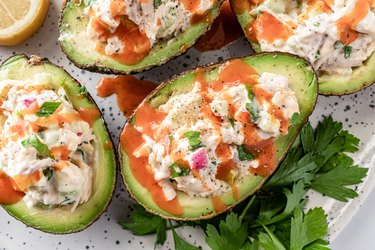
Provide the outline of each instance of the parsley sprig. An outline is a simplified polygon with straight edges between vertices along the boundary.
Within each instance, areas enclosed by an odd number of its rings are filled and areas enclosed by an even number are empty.
[[[349,185],[360,184],[366,175],[367,169],[359,167],[353,164],[353,160],[346,154],[358,151],[359,139],[346,131],[344,131],[340,122],[336,122],[329,116],[317,125],[315,131],[310,124],[304,126],[294,145],[276,172],[260,190],[248,200],[235,207],[232,211],[209,220],[188,223],[176,222],[167,228],[166,220],[147,212],[139,205],[134,206],[135,210],[131,214],[131,222],[119,222],[124,228],[130,230],[136,235],[143,235],[156,233],[156,244],[164,244],[167,230],[172,229],[173,236],[176,249],[198,250],[198,248],[188,243],[177,234],[174,228],[187,225],[200,227],[204,230],[206,243],[214,250],[257,250],[261,249],[274,250],[329,250],[328,244],[325,239],[328,232],[327,216],[322,208],[314,208],[304,212],[304,208],[307,201],[306,192],[311,189],[341,201],[346,201],[359,195]]]

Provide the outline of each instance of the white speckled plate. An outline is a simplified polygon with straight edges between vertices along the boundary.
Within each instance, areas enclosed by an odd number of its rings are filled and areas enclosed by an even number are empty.
[[[154,236],[137,237],[122,229],[116,222],[127,218],[132,201],[125,190],[121,180],[119,180],[113,200],[108,209],[97,222],[82,232],[64,236],[46,234],[27,227],[7,214],[4,210],[0,209],[0,249],[12,250],[17,249],[21,250],[82,249],[153,249]],[[375,85],[355,94],[342,97],[328,97],[320,96],[315,110],[310,119],[315,124],[326,115],[332,115],[334,119],[343,122],[344,128],[353,133],[361,139],[361,151],[353,156],[357,164],[370,168],[366,181],[361,185],[357,187],[360,197],[348,203],[341,203],[317,194],[311,194],[309,206],[322,206],[329,215],[330,229],[330,241],[334,239],[347,224],[363,202],[375,184],[375,173],[371,168],[375,162],[375,97]],[[15,54],[20,53],[32,54],[49,58],[51,62],[64,67],[72,76],[85,85],[103,112],[113,139],[117,143],[120,130],[125,121],[117,106],[115,96],[104,99],[99,98],[96,93],[96,84],[103,75],[92,73],[78,69],[67,59],[58,46],[58,17],[60,12],[61,4],[60,0],[53,0],[51,4],[48,16],[43,27],[28,41],[16,47],[0,47],[0,63]],[[203,53],[191,49],[184,55],[161,67],[155,68],[141,75],[148,79],[160,82],[175,74],[197,66],[221,61],[228,58],[238,56],[244,56],[252,53],[246,40],[243,39],[222,50]],[[185,228],[178,231],[188,241],[196,245],[205,248],[203,233],[197,229]],[[163,248],[168,249],[173,248],[173,241],[168,241]]]

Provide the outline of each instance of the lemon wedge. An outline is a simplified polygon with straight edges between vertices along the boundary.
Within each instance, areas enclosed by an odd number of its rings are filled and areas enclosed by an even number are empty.
[[[38,30],[37,29],[42,25],[48,11],[49,4],[49,0],[0,0],[0,45],[7,45],[9,46],[18,44],[25,40]]]

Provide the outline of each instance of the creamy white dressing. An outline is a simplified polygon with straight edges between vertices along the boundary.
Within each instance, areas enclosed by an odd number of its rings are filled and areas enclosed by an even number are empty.
[[[164,138],[162,143],[158,143],[152,138],[143,134],[142,136],[145,141],[133,154],[137,157],[148,156],[148,161],[154,173],[154,177],[161,187],[167,200],[175,199],[178,190],[184,192],[191,196],[211,197],[227,191],[231,189],[230,184],[216,177],[218,167],[223,160],[217,154],[216,150],[221,142],[229,144],[229,158],[237,164],[237,169],[231,170],[231,175],[235,178],[248,175],[251,168],[257,168],[260,162],[256,159],[250,160],[240,160],[237,147],[243,145],[245,137],[243,124],[229,116],[229,105],[227,97],[229,96],[231,105],[235,105],[236,113],[247,112],[246,106],[250,103],[254,103],[259,110],[258,119],[254,122],[257,126],[257,131],[260,137],[265,139],[278,136],[280,132],[280,121],[273,116],[269,107],[272,105],[281,110],[285,119],[289,120],[294,113],[299,113],[299,106],[295,93],[288,87],[288,79],[280,75],[269,73],[263,73],[254,88],[260,88],[274,96],[270,102],[264,101],[250,100],[248,91],[244,84],[224,88],[216,93],[212,88],[207,89],[208,96],[213,101],[208,104],[213,114],[221,119],[220,130],[214,129],[217,124],[202,113],[202,107],[206,104],[201,93],[201,84],[197,81],[192,91],[171,97],[165,104],[159,106],[158,110],[167,114],[160,125],[154,124],[153,128],[156,135],[168,130],[168,139]],[[190,172],[186,174],[181,174],[183,170],[178,167],[177,171],[181,175],[171,178],[174,173],[172,165],[176,163],[173,158],[178,153],[179,160],[189,163],[190,170],[194,170],[198,176]],[[199,132],[200,145],[199,149],[192,149],[188,139],[184,134],[189,131]],[[200,158],[200,162],[205,162],[203,167],[199,166],[195,170],[196,158]],[[144,130],[140,127],[134,126],[140,133]],[[176,145],[170,149],[171,143]]]
[[[280,0],[276,1],[270,0],[266,0],[251,12],[254,15],[263,12],[268,12],[284,23],[292,22],[298,26],[292,35],[285,41],[278,39],[271,43],[261,38],[259,42],[262,51],[280,51],[287,52],[299,55],[309,60],[320,74],[322,73],[350,75],[354,67],[361,66],[366,59],[368,59],[375,50],[375,12],[373,8],[369,10],[365,18],[363,18],[355,28],[356,31],[360,32],[357,39],[353,42],[347,45],[351,47],[351,53],[345,53],[342,46],[336,46],[339,39],[336,21],[351,11],[357,0],[335,0],[332,8],[332,12],[326,13],[311,11],[307,19],[299,22],[296,21],[302,13],[305,13],[308,6],[306,0],[302,1],[302,5],[298,6],[297,1],[291,0]]]
[[[0,132],[0,169],[13,178],[22,175],[28,176],[40,172],[40,179],[32,182],[27,188],[23,200],[29,208],[37,205],[48,206],[71,205],[71,212],[80,204],[86,202],[91,196],[92,187],[93,169],[91,165],[95,163],[95,137],[88,123],[82,120],[75,120],[71,122],[64,122],[60,128],[57,124],[46,124],[38,131],[27,129],[21,134],[12,132],[15,126],[30,126],[40,119],[35,112],[22,115],[22,112],[32,105],[37,105],[38,110],[47,102],[61,102],[58,110],[54,111],[60,114],[78,113],[66,99],[66,94],[63,88],[53,91],[50,85],[52,78],[47,74],[38,74],[32,79],[23,81],[7,80],[0,81],[0,92],[9,87],[8,93],[1,106],[3,114],[0,119],[4,123]],[[51,153],[51,148],[65,146],[70,151],[68,160],[59,159],[52,157],[48,157],[46,153],[41,156],[36,147],[22,144],[33,136],[36,137],[40,143],[46,146]],[[57,166],[62,166],[60,170]]]

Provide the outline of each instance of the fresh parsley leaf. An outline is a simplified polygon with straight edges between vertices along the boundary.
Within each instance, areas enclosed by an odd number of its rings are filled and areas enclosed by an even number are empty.
[[[331,249],[327,247],[328,243],[324,240],[322,239],[318,239],[318,240],[310,244],[303,248],[303,250],[329,250]]]
[[[194,150],[200,147],[202,147],[201,141],[200,137],[201,133],[197,131],[189,131],[185,133],[184,134],[187,139],[188,139],[191,151],[192,150]]]
[[[248,160],[252,160],[254,159],[254,155],[246,150],[245,146],[244,145],[241,145],[237,146],[238,155],[240,160],[243,161]]]
[[[153,1],[154,9],[156,9],[162,4],[162,0],[155,0]]]
[[[263,249],[272,250],[286,250],[285,246],[280,242],[280,241],[266,226],[262,225],[266,233],[262,232],[260,232],[259,237],[259,241],[260,245]]]
[[[347,162],[343,162],[328,172],[324,173],[320,175],[312,182],[311,187],[315,190],[321,193],[341,201],[347,202],[349,200],[346,198],[353,198],[359,195],[353,190],[349,188],[345,187],[345,185],[350,185],[362,183],[362,179],[366,176],[368,169],[355,166],[353,166]]]
[[[36,116],[41,117],[47,117],[53,114],[58,108],[61,104],[61,102],[45,102],[40,109],[36,114]]]
[[[259,111],[257,107],[254,102],[250,103],[246,103],[245,107],[246,109],[250,114],[250,119],[252,123],[255,123],[259,118]]]
[[[299,113],[295,112],[296,113],[293,113],[291,117],[289,122],[290,124],[290,125],[294,126],[292,125],[300,124],[302,121],[301,117]]]
[[[268,189],[277,186],[285,186],[292,185],[302,179],[305,183],[309,183],[314,179],[314,174],[319,168],[316,163],[318,156],[311,153],[304,155],[300,146],[292,149],[288,154],[285,159],[281,164],[278,169],[270,179],[262,188]]]
[[[307,191],[303,182],[299,180],[299,182],[293,185],[292,191],[286,188],[283,189],[283,193],[286,198],[286,204],[284,210],[280,213],[274,216],[273,212],[278,211],[278,209],[276,210],[273,202],[272,205],[266,210],[261,207],[259,216],[257,220],[260,224],[264,225],[268,225],[280,222],[290,218],[292,215],[294,210],[298,207],[302,207],[301,204]],[[268,204],[271,203],[267,200]],[[266,216],[270,214],[272,216]]]
[[[30,146],[34,147],[37,150],[39,158],[40,157],[48,157],[54,159],[54,158],[52,155],[50,150],[47,145],[42,143],[38,137],[34,134],[27,139],[22,141],[21,143],[23,147],[27,148]]]
[[[190,169],[188,168],[180,167],[177,163],[173,163],[170,167],[172,171],[172,173],[171,178],[175,178],[181,176],[185,176],[189,175],[190,171]]]
[[[52,179],[54,172],[54,170],[52,168],[48,167],[46,168],[42,171],[44,176],[48,179],[46,180],[49,181]]]
[[[343,49],[344,51],[344,58],[349,58],[352,52],[352,47],[347,45],[345,45]]]
[[[79,90],[79,94],[82,95],[86,95],[88,92],[86,87],[85,86],[81,86]]]
[[[175,231],[174,227],[172,226],[171,225],[173,236],[175,248],[177,250],[198,250],[201,249],[190,244],[181,238]]]
[[[339,49],[344,47],[344,45],[342,41],[338,40],[334,43],[334,49]]]
[[[147,235],[157,233],[159,238],[159,245],[164,243],[163,239],[166,239],[166,221],[160,217],[152,214],[146,211],[142,206],[138,205],[133,205],[134,211],[130,215],[132,222],[118,222],[123,228],[129,230],[135,235]]]
[[[209,246],[213,249],[218,250],[225,250],[230,249],[232,250],[241,249],[248,237],[248,231],[247,226],[248,228],[247,222],[243,223],[241,218],[239,218],[236,214],[232,212],[226,216],[226,219],[220,221],[219,228],[220,234],[218,231],[213,225],[207,225],[206,234],[206,241]]]
[[[252,242],[249,240],[246,241],[244,245],[241,249],[242,250],[259,250],[259,241],[255,239],[255,240],[252,241]]]
[[[303,248],[327,235],[328,229],[327,216],[322,208],[318,208],[310,209],[305,216],[301,209],[297,208],[294,213],[294,216],[291,220],[291,239],[290,250],[302,250]]]

